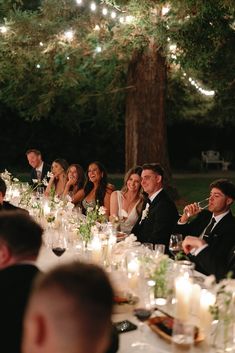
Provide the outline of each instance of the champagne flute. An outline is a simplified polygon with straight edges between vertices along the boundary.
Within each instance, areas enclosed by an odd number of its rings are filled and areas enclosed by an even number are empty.
[[[169,246],[169,250],[172,254],[175,260],[176,255],[182,250],[182,234],[171,234],[170,239]]]
[[[200,210],[201,211],[206,208],[208,207],[209,203],[209,198],[210,197],[206,198],[200,201],[196,202],[197,205]],[[187,208],[187,205],[184,209],[184,213],[189,217],[190,217],[190,213]]]

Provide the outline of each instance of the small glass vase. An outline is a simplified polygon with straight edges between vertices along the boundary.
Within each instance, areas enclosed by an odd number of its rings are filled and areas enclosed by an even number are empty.
[[[222,353],[231,352],[229,353],[235,352],[235,324],[234,320],[229,319],[227,320],[217,320],[219,321],[213,323],[212,328],[213,332],[211,345],[215,350],[216,353]]]

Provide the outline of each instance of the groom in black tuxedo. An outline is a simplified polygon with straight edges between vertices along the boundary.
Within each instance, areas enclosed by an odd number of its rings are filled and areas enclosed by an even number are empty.
[[[42,235],[43,231],[40,225],[35,222],[27,213],[20,211],[2,211],[0,214],[0,318],[1,336],[0,351],[6,353],[20,353],[23,317],[33,280],[39,271],[34,264],[42,243]]]
[[[145,193],[149,196],[143,207],[142,214],[133,228],[132,231],[141,243],[148,242],[155,244],[164,244],[166,247],[166,252],[168,252],[170,235],[175,224],[179,216],[175,205],[163,188],[164,171],[160,164],[144,164],[142,173],[141,174],[141,184]]]
[[[217,281],[226,276],[228,269],[228,261],[231,250],[235,245],[235,219],[232,214],[230,208],[235,198],[235,185],[231,182],[225,179],[219,179],[210,184],[210,193],[208,210],[200,210],[196,202],[185,207],[183,215],[180,218],[176,227],[176,231],[185,235],[191,234],[183,240],[183,249],[190,259],[190,260],[196,264],[196,269],[206,275],[215,274]],[[189,217],[197,215],[198,216],[189,223],[188,224]]]

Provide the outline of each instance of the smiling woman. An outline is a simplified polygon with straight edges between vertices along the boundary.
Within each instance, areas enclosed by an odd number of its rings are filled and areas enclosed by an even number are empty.
[[[130,169],[126,174],[124,180],[124,185],[121,191],[114,191],[111,196],[110,207],[111,221],[114,217],[118,217],[120,222],[120,230],[126,233],[130,233],[140,214],[142,207],[143,202],[143,198],[141,190],[141,176],[142,168],[138,166]]]
[[[84,192],[85,196],[82,202],[83,212],[86,213],[87,208],[90,207],[94,208],[97,202],[100,206],[104,206],[106,210],[106,215],[109,216],[110,210],[110,196],[114,189],[113,185],[108,183],[107,179],[107,175],[106,171],[104,167],[100,162],[96,161],[91,163],[88,168],[86,175],[86,180],[84,188]]]

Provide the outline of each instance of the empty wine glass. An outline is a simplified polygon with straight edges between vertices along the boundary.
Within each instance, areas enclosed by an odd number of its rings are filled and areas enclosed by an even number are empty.
[[[170,239],[169,246],[169,250],[172,254],[174,258],[175,258],[178,253],[182,250],[182,234],[171,234]]]

